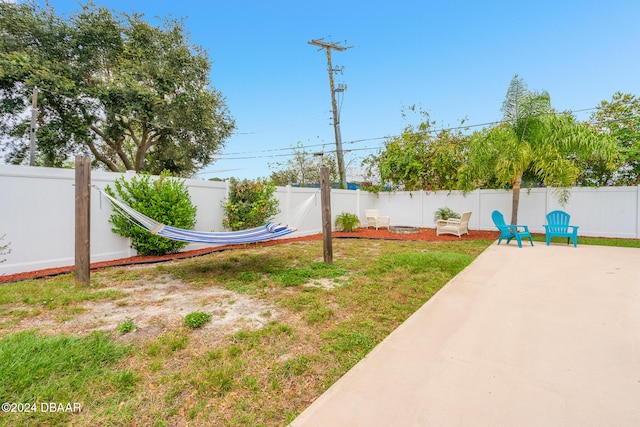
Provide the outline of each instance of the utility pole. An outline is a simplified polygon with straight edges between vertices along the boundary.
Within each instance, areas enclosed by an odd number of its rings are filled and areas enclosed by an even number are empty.
[[[340,126],[340,119],[335,96],[336,92],[342,92],[347,89],[345,85],[340,85],[337,89],[335,88],[333,74],[336,72],[342,72],[342,68],[333,68],[332,64],[331,55],[331,50],[343,51],[351,47],[344,47],[336,43],[321,41],[324,39],[314,39],[307,44],[309,44],[317,46],[325,50],[328,63],[328,70],[331,95],[334,128],[338,166],[340,177],[340,187],[344,189],[347,184],[342,145]]]

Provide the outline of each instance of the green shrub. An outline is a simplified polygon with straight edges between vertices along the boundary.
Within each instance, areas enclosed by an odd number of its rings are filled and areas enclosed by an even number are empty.
[[[134,209],[163,224],[185,229],[192,229],[195,225],[196,207],[192,205],[190,196],[183,180],[174,179],[169,176],[168,172],[163,172],[158,179],[152,180],[150,175],[138,174],[128,181],[123,177],[115,181],[115,188],[118,198]],[[189,243],[171,240],[153,234],[146,229],[133,223],[130,219],[115,210],[109,221],[114,225],[113,232],[132,239],[132,247],[143,255],[161,255],[177,252]],[[115,197],[114,191],[108,186],[104,189],[108,194]]]
[[[185,325],[193,329],[199,328],[203,326],[208,322],[209,322],[212,316],[211,314],[203,312],[193,312],[186,315],[184,321]]]
[[[360,225],[360,221],[357,215],[350,213],[344,212],[336,217],[335,224],[339,231],[351,232],[353,231]]]
[[[448,207],[444,207],[436,210],[434,214],[434,222],[437,222],[439,220],[446,220],[452,218],[458,219],[462,216]]]
[[[274,184],[265,180],[237,180],[233,178],[230,181],[229,199],[222,204],[225,215],[223,222],[223,226],[234,231],[247,229],[260,226],[265,224],[272,218],[279,213],[278,201],[274,194],[276,189]]]

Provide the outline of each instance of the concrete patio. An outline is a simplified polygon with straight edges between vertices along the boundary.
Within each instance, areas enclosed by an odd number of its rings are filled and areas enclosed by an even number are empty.
[[[561,244],[524,244],[521,250],[513,243],[491,246],[302,413],[290,426],[368,426],[504,427],[551,426],[599,427],[604,426],[631,427],[640,426],[640,249],[580,245],[576,248]]]

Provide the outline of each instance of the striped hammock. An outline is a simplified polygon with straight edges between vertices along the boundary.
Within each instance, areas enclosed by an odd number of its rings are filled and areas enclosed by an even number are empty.
[[[166,238],[179,241],[193,243],[222,244],[231,244],[254,243],[269,240],[286,235],[295,231],[295,228],[271,222],[263,226],[245,230],[228,232],[205,232],[183,229],[165,225],[152,219],[137,211],[121,201],[111,196],[98,187],[94,187],[109,200],[116,210],[153,234]]]

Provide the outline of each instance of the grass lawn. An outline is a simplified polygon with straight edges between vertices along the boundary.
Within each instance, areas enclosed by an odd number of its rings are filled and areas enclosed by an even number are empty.
[[[1,426],[38,425],[142,425],[146,426],[201,425],[283,426],[287,424],[493,242],[487,241],[426,242],[337,239],[333,243],[334,265],[322,263],[322,241],[295,242],[265,248],[251,247],[155,265],[116,267],[92,273],[91,286],[76,289],[72,274],[0,285],[0,393],[3,402],[16,403],[0,416]]]
[[[621,247],[640,248],[640,239],[609,238],[595,237],[587,237],[578,235],[578,245],[593,245],[610,246]],[[546,236],[543,234],[535,234],[531,236],[535,242],[546,242]],[[560,237],[552,237],[551,242],[554,243],[566,243],[568,239]],[[569,244],[573,245],[572,240]]]

